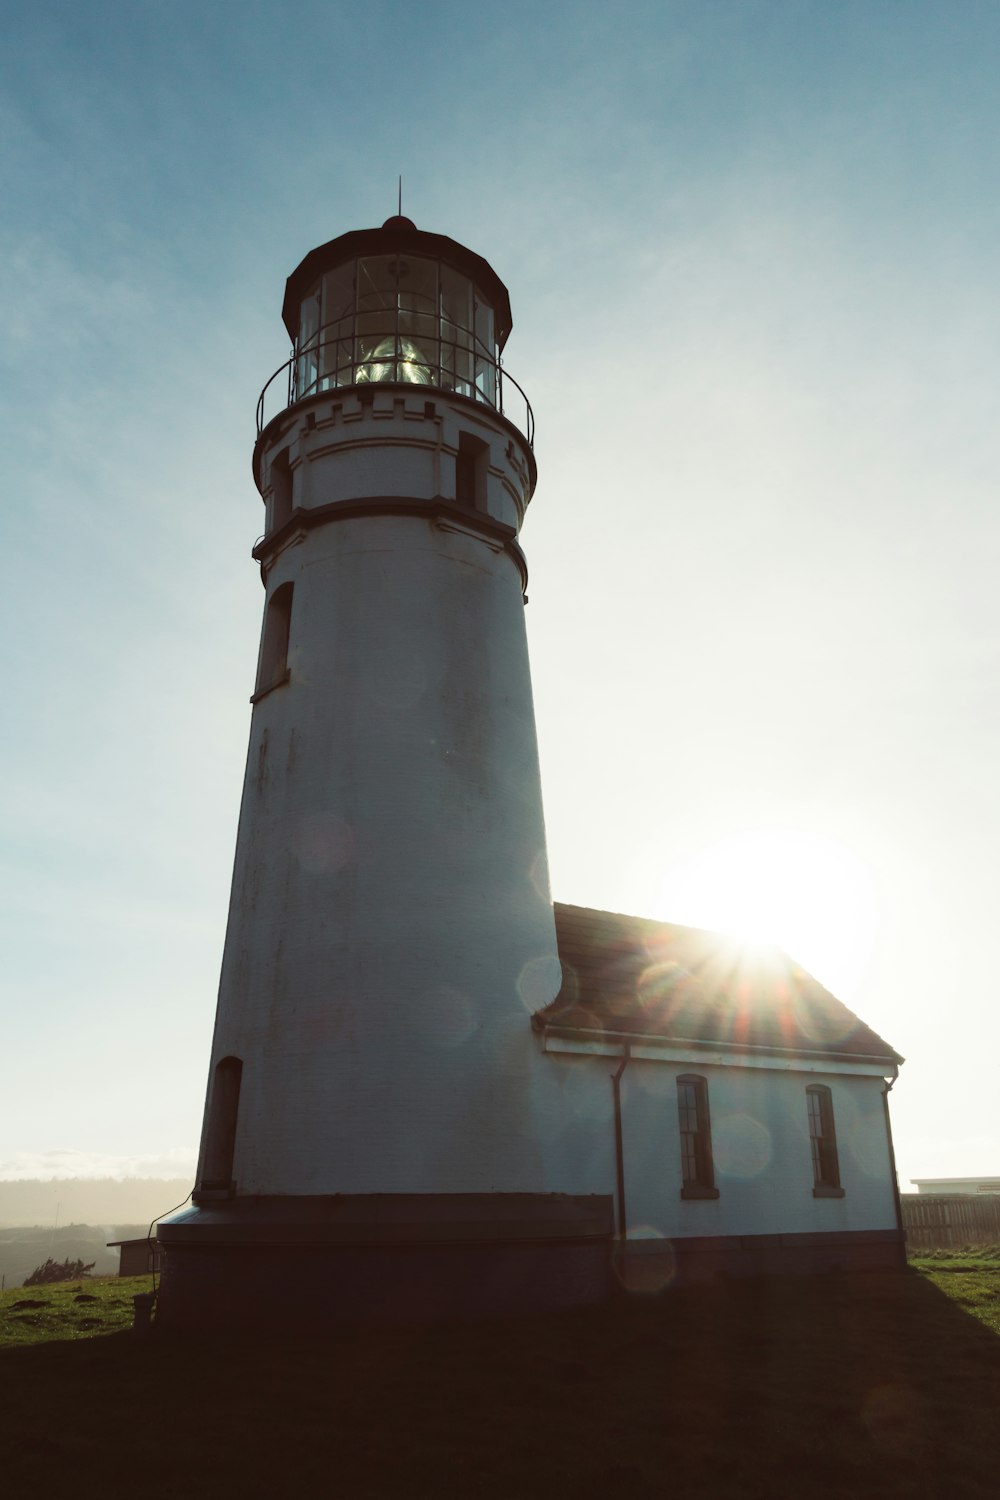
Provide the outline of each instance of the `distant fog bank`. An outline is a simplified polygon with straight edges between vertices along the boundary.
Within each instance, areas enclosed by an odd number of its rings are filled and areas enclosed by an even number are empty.
[[[120,1180],[111,1178],[70,1178],[48,1180],[32,1179],[0,1181],[0,1227],[145,1224],[167,1212],[187,1197],[193,1186],[193,1179],[128,1178]]]

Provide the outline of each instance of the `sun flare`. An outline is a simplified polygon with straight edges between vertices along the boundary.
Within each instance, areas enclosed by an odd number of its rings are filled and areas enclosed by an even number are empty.
[[[873,959],[879,925],[879,905],[874,880],[864,863],[845,846],[827,836],[805,830],[768,828],[743,831],[704,848],[671,866],[660,879],[658,910],[665,920],[719,930],[756,945],[778,945],[831,989],[847,1000],[862,987]]]

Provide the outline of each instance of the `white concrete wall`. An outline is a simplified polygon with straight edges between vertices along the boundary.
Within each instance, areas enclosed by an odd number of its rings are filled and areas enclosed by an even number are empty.
[[[429,510],[427,515],[356,515],[295,532],[267,569],[267,594],[293,583],[288,679],[254,707],[212,1061],[233,1054],[244,1061],[234,1172],[239,1194],[550,1191],[549,1142],[562,1127],[562,1080],[539,1056],[528,1018],[558,991],[559,974],[547,876],[543,817],[520,572],[502,544]],[[423,389],[412,397],[377,391],[368,407],[353,392],[299,408],[267,440],[291,448],[295,504],[310,507],[369,495],[431,500],[460,429],[485,432],[491,443],[487,510],[515,525],[530,495],[527,451],[490,412]]]
[[[622,1077],[622,1109],[629,1238],[795,1233],[896,1228],[895,1205],[880,1078],[785,1068],[717,1067],[633,1059]],[[550,1168],[553,1182],[562,1189],[583,1192],[616,1192],[611,1076],[619,1058],[548,1055],[541,1060],[561,1074],[567,1111]],[[707,1079],[717,1199],[682,1200],[676,1078],[695,1070]],[[814,1198],[805,1088],[818,1082],[831,1088],[843,1198]]]
[[[327,393],[299,404],[267,430],[255,458],[255,468],[266,504],[270,502],[271,462],[287,451],[292,475],[293,505],[311,510],[330,503],[390,496],[430,500],[440,498],[454,501],[456,494],[456,458],[462,432],[488,445],[486,494],[481,509],[494,519],[519,529],[533,488],[534,468],[526,443],[485,404],[458,399],[433,387],[392,388],[373,386]]]

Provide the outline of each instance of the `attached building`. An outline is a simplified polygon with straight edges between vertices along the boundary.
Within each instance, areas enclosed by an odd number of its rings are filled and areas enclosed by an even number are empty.
[[[563,981],[557,998],[532,1018],[546,1060],[564,1079],[563,1141],[568,1161],[588,1160],[594,1168],[589,1190],[615,1192],[620,1274],[630,1283],[671,1281],[702,1273],[896,1266],[904,1257],[887,1103],[902,1058],[811,976],[783,955],[702,930],[556,903],[555,918]]]

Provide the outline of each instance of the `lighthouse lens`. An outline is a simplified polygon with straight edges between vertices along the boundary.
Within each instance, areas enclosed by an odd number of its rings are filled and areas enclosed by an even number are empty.
[[[398,381],[426,385],[435,383],[432,369],[423,351],[411,340],[404,338],[397,340],[392,337],[385,337],[363,355],[357,367],[356,381],[360,384]]]

